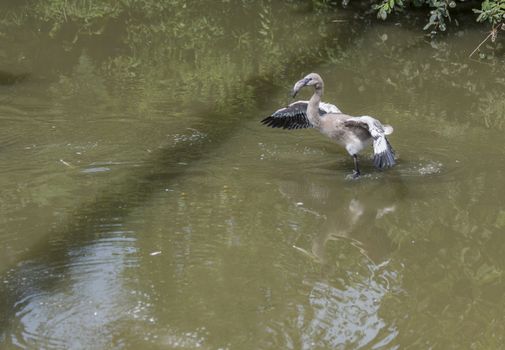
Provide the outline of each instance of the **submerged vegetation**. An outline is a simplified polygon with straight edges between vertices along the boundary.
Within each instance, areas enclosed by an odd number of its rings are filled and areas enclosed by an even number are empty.
[[[162,2],[147,0],[75,0],[50,0],[39,2],[30,1],[3,6],[0,19],[0,32],[4,38],[23,35],[17,32],[20,27],[26,31],[25,35],[36,35],[42,42],[59,43],[55,49],[62,55],[86,55],[100,72],[117,81],[143,77],[150,92],[144,98],[156,96],[163,86],[170,86],[172,93],[180,97],[182,103],[187,105],[197,103],[217,109],[230,108],[236,100],[246,105],[251,103],[251,95],[256,83],[262,79],[277,80],[297,63],[303,65],[308,59],[312,62],[323,59],[327,50],[326,35],[333,23],[329,17],[326,23],[321,23],[308,12],[295,11],[303,5],[291,3],[296,21],[280,20],[282,6],[270,1],[241,1],[234,5],[227,1],[200,1],[174,0]],[[33,55],[23,51],[27,48],[7,55],[6,65],[29,66]],[[309,40],[303,32],[303,25],[318,26],[319,40]],[[62,68],[48,61],[48,69],[57,69],[62,75],[61,82],[66,81]],[[107,41],[109,46],[96,50],[90,43],[100,43]],[[237,21],[246,16],[252,19],[243,26],[236,26]],[[204,15],[201,11],[202,7],[208,9]],[[261,57],[253,53],[258,51],[262,51]],[[64,87],[63,92],[72,91]],[[115,84],[116,89],[123,84]]]
[[[147,53],[149,57],[168,57],[187,62],[211,59],[232,62],[229,57],[208,57],[208,52],[215,47],[230,49],[233,45],[233,54],[242,55],[247,60],[247,50],[264,49],[268,58],[263,62],[254,62],[261,72],[263,64],[279,60],[278,68],[282,67],[282,51],[292,45],[291,49],[301,48],[300,41],[304,37],[297,34],[300,25],[275,19],[276,2],[242,0],[232,4],[229,0],[211,1],[174,0],[162,2],[147,0],[53,0],[37,1],[27,0],[2,6],[0,17],[0,35],[8,35],[9,31],[23,24],[30,23],[35,26],[39,36],[46,34],[50,38],[63,40],[68,51],[80,41],[99,36],[116,35],[121,44],[126,45],[132,54],[127,57],[112,57],[108,67],[131,70],[138,66],[143,54]],[[333,0],[286,0],[290,7],[301,9],[310,9],[329,15],[312,21],[314,25],[320,27],[319,34],[324,37],[333,22],[346,22],[352,17],[364,23],[370,23],[375,14],[379,19],[401,21],[422,28],[432,39],[439,33],[454,29],[461,30],[476,21],[490,26],[490,31],[485,35],[481,43],[476,43],[473,54],[481,49],[486,42],[495,42],[501,31],[505,30],[505,0],[466,1],[462,0],[373,0],[369,2],[354,0],[337,1]],[[234,27],[233,40],[224,33],[236,19],[256,12],[256,25],[248,26],[239,31]],[[145,43],[157,48],[160,43],[164,52],[154,56],[141,48]],[[203,16],[196,12],[202,6],[209,9],[207,15]],[[292,34],[291,40],[278,41],[280,32],[287,37]],[[261,42],[250,32],[259,33],[262,38]],[[320,55],[320,46],[311,48]],[[338,19],[331,18],[331,13],[338,13]],[[221,65],[229,70],[239,68]],[[123,71],[128,76],[133,71]],[[282,41],[284,48],[278,47]],[[498,44],[497,49],[501,50],[502,46]],[[118,25],[125,22],[126,26]],[[291,27],[289,32],[286,26]]]
[[[493,46],[479,44],[479,36],[475,40],[475,44],[459,52],[451,51],[442,36],[430,41],[420,37],[405,43],[400,37],[389,41],[387,26],[393,25],[392,21],[374,21],[374,14],[383,19],[390,19],[414,31],[420,31],[427,13],[430,19],[424,28],[429,31],[448,31],[448,38],[458,38],[465,34],[461,18],[466,19],[465,26],[476,21],[489,23],[493,27],[485,39],[495,41],[503,26],[505,0],[468,1],[402,0],[372,1],[373,5],[355,0],[340,2],[325,0],[287,0],[283,2],[242,0],[232,3],[228,0],[216,1],[173,0],[164,2],[149,0],[53,0],[37,1],[28,0],[17,2],[6,2],[0,6],[0,40],[9,43],[32,36],[39,40],[42,51],[51,46],[52,55],[74,57],[75,67],[60,66],[57,60],[47,60],[47,70],[55,72],[60,77],[50,90],[53,94],[79,95],[85,85],[76,86],[75,74],[90,72],[102,78],[89,77],[90,81],[100,81],[102,85],[94,94],[120,90],[131,80],[142,81],[142,93],[135,96],[139,112],[160,99],[160,93],[170,86],[170,93],[184,106],[199,104],[204,108],[221,111],[251,106],[254,102],[254,92],[263,80],[284,85],[285,77],[318,63],[331,62],[351,69],[354,61],[365,59],[360,53],[346,50],[350,45],[365,51],[370,42],[381,50],[386,58],[381,66],[371,66],[370,70],[380,83],[384,82],[393,89],[412,89],[412,83],[422,84],[428,81],[436,81],[448,89],[455,87],[465,96],[484,88],[483,77],[473,77],[467,58],[475,47],[482,51],[477,57],[490,66],[487,83],[495,84],[497,92],[505,83],[500,76],[503,58],[503,45],[498,42]],[[28,69],[36,58],[34,46],[11,45],[9,51],[0,49],[3,59],[1,69],[15,67],[13,76]],[[434,49],[433,57],[421,64],[407,61],[402,53],[409,50],[416,50],[419,45],[431,45]],[[381,28],[381,33],[365,43],[360,39],[377,27]],[[486,126],[503,125],[499,120],[490,121],[488,116]],[[490,93],[486,101],[499,101],[501,97]],[[465,83],[452,81],[451,76],[464,77]],[[292,10],[288,19],[283,12],[287,6]],[[394,68],[388,68],[387,62],[395,62]],[[250,19],[238,26],[244,16]],[[309,27],[312,35],[305,35]]]

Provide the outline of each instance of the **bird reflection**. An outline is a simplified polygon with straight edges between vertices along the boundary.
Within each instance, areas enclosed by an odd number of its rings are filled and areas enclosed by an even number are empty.
[[[327,180],[322,176],[306,177],[283,181],[279,186],[280,191],[285,198],[296,205],[296,209],[300,215],[299,233],[294,242],[294,248],[320,265],[322,276],[308,273],[303,276],[303,283],[307,288],[307,299],[297,305],[296,311],[299,322],[297,340],[301,349],[322,348],[373,348],[374,344],[383,346],[394,340],[398,331],[381,317],[380,311],[385,305],[384,296],[399,287],[398,273],[390,263],[390,257],[393,246],[387,235],[388,226],[383,221],[394,217],[398,206],[397,201],[402,198],[402,183],[388,183],[383,178],[346,186],[334,181],[334,177]]]
[[[341,187],[333,181],[315,181],[307,180],[303,182],[297,181],[284,181],[280,186],[280,192],[291,201],[297,204],[298,210],[317,217],[320,224],[316,227],[310,226],[311,233],[304,229],[294,243],[294,248],[323,265],[327,265],[334,256],[327,248],[329,241],[343,241],[355,247],[366,259],[375,264],[379,264],[386,259],[392,245],[384,231],[379,224],[387,216],[395,213],[397,207],[395,193],[389,189],[382,190],[383,184],[371,182],[364,187],[356,188],[350,188]],[[303,245],[303,240],[305,235],[313,235],[308,247]]]

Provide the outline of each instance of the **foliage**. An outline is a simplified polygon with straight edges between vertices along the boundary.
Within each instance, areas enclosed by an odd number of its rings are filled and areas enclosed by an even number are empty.
[[[486,21],[490,23],[494,26],[501,24],[503,24],[505,17],[505,0],[486,0],[482,2],[481,10],[475,9],[474,12],[480,14],[477,18],[477,22],[484,22]]]
[[[377,11],[377,17],[384,20],[394,11],[404,11],[408,6],[413,7],[428,7],[430,11],[427,23],[423,29],[426,30],[431,29],[433,34],[439,31],[446,31],[447,27],[447,22],[451,22],[451,11],[454,12],[458,11],[460,7],[468,5],[465,1],[459,0],[382,0],[372,5],[373,9]],[[486,0],[481,3],[481,9],[472,9],[477,15],[476,22],[489,22],[494,28],[504,23],[505,15],[505,0]]]
[[[377,17],[381,19],[385,20],[390,13],[394,11],[404,11],[407,5],[412,5],[416,7],[428,6],[430,9],[428,23],[424,26],[424,30],[430,29],[444,31],[446,30],[446,20],[451,20],[449,9],[456,7],[456,2],[453,0],[448,1],[440,0],[416,0],[412,1],[396,0],[384,0],[380,3],[374,4],[373,7],[377,12]]]

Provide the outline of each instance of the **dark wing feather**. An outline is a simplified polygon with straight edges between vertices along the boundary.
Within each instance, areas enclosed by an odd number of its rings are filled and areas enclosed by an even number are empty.
[[[309,128],[313,127],[308,118],[306,113],[307,109],[307,102],[296,102],[286,107],[279,109],[271,115],[261,120],[261,123],[272,128],[295,129]],[[320,115],[327,113],[320,109],[319,111]]]

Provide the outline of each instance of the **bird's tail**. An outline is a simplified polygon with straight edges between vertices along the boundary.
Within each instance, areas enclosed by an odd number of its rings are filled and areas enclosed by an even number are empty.
[[[395,159],[395,153],[391,145],[386,137],[382,136],[383,137],[379,137],[373,141],[374,156],[373,160],[375,168],[382,169],[391,167],[396,164]]]

